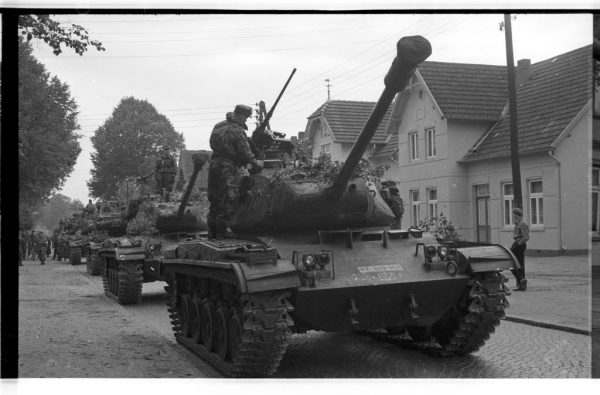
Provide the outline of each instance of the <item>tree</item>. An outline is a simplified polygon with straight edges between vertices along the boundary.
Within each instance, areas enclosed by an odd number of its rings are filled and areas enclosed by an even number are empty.
[[[138,177],[148,174],[154,169],[154,165],[160,151],[164,147],[168,147],[172,154],[185,147],[183,135],[176,132],[171,123],[164,115],[158,113],[154,106],[145,100],[139,100],[132,97],[127,97],[122,99],[111,115],[95,133],[91,139],[96,152],[91,154],[93,165],[91,170],[92,178],[86,183],[93,196],[98,197],[109,198],[116,195],[117,189],[117,182],[131,176]]]
[[[21,220],[25,223],[31,220],[26,218],[29,213],[34,210],[63,185],[65,180],[72,171],[81,149],[77,140],[80,136],[74,132],[79,129],[77,118],[77,104],[71,96],[68,85],[61,82],[56,76],[52,77],[46,72],[45,67],[32,56],[31,45],[20,40],[18,47],[18,65],[19,69],[18,88],[18,99],[19,185],[19,204],[23,207]]]
[[[36,219],[37,224],[43,225],[47,230],[52,230],[57,228],[60,219],[65,217],[70,218],[73,213],[81,213],[84,207],[83,203],[77,199],[73,200],[67,196],[60,194],[54,194],[44,206],[40,208],[39,213]]]
[[[62,27],[60,23],[51,19],[49,15],[20,15],[18,19],[18,26],[22,35],[25,37],[28,42],[35,38],[42,40],[52,48],[55,55],[62,53],[61,44],[73,49],[81,56],[88,48],[88,46],[93,46],[99,51],[106,51],[101,42],[94,40],[90,40],[88,31],[80,25],[72,24],[67,27]]]

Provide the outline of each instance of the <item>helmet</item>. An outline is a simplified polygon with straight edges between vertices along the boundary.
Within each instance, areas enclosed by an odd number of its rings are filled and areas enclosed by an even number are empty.
[[[237,104],[234,110],[235,115],[236,114],[243,115],[243,116],[250,117],[252,114],[252,108],[246,105],[241,104]]]

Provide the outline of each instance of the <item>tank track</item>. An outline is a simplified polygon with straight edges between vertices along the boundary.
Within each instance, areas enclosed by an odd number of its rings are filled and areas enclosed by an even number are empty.
[[[168,294],[167,303],[173,330],[177,341],[226,376],[231,377],[268,377],[276,371],[286,350],[291,333],[290,327],[294,325],[289,313],[294,309],[287,300],[287,293],[279,291],[247,295],[241,295],[237,293],[227,301],[220,299],[214,304],[228,305],[230,317],[236,314],[240,317],[243,330],[235,360],[230,356],[224,360],[215,352],[208,351],[205,346],[194,341],[193,336],[186,336],[183,331],[182,317],[178,307],[178,300],[182,294],[178,288],[177,282],[172,277],[165,288]],[[197,280],[210,280],[229,285],[237,288],[237,279],[233,273],[196,268],[191,271],[185,271],[186,280],[193,278]],[[213,301],[214,294],[208,297]]]
[[[92,275],[98,275],[102,274],[103,270],[103,266],[101,261],[98,255],[93,253],[90,250],[86,263],[86,268],[88,273]]]
[[[505,296],[511,294],[505,285],[504,276],[499,273],[492,276],[472,279],[469,283],[469,287],[465,296],[456,308],[449,312],[436,323],[432,329],[433,336],[438,342],[413,340],[409,337],[390,334],[383,331],[366,331],[361,333],[377,340],[397,345],[404,348],[425,352],[430,355],[446,357],[451,356],[463,356],[477,351],[483,346],[505,315],[504,310],[510,306]]]
[[[141,296],[143,281],[143,272],[142,263],[138,261],[131,261],[127,262],[120,262],[117,268],[107,266],[103,273],[103,283],[105,294],[114,299],[120,304],[133,304],[138,303]]]
[[[81,264],[81,248],[71,248],[70,255],[70,261],[71,265],[77,265]]]

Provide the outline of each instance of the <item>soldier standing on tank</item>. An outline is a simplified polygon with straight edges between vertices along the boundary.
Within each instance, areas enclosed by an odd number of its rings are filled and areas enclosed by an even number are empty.
[[[238,182],[237,169],[247,164],[253,164],[259,168],[263,168],[263,162],[255,157],[248,142],[246,121],[252,114],[252,108],[245,105],[237,105],[233,112],[226,113],[226,119],[214,126],[210,139],[210,145],[213,152],[210,161],[208,180],[208,198],[210,205],[207,221],[210,239],[215,239],[226,232],[230,217],[235,211],[238,200]]]
[[[168,200],[168,193],[172,192],[176,171],[176,166],[174,158],[171,155],[167,146],[162,149],[161,157],[156,161],[154,174],[156,179],[156,185],[157,193],[162,194],[163,190],[167,193],[164,200]]]
[[[401,222],[404,211],[404,204],[403,200],[400,196],[398,187],[394,181],[382,181],[382,195],[384,199],[388,205],[391,209],[394,215],[394,219],[390,226],[391,229],[401,229]]]
[[[93,204],[91,198],[90,200],[89,198],[88,203],[83,210],[83,218],[87,217],[85,216],[90,216],[96,213],[96,206]]]

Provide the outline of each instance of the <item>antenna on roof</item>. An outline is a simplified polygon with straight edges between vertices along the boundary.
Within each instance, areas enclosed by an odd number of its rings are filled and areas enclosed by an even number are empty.
[[[327,99],[329,102],[330,98],[330,87],[331,87],[330,83],[330,79],[325,79],[324,81],[326,82],[327,92]]]

